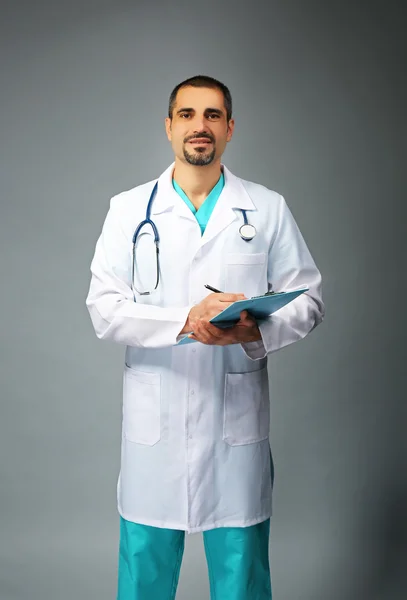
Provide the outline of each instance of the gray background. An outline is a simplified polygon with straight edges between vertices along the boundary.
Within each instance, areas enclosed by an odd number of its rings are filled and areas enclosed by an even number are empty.
[[[234,173],[283,193],[323,274],[327,315],[323,324],[305,340],[272,356],[272,443],[276,474],[271,546],[274,600],[401,600],[406,598],[406,501],[405,297],[394,298],[405,291],[403,254],[406,136],[405,28],[400,3],[296,1],[264,2],[145,2],[116,1],[24,2],[2,2],[1,45],[1,309],[2,323],[0,453],[0,600],[111,600],[115,599],[118,534],[115,489],[119,465],[121,384],[123,348],[96,340],[85,306],[94,247],[112,195],[159,175],[173,159],[163,124],[170,90],[182,79],[202,72],[220,78],[231,88],[237,130],[223,160]],[[177,600],[208,599],[208,584],[201,535],[192,535],[187,540]]]

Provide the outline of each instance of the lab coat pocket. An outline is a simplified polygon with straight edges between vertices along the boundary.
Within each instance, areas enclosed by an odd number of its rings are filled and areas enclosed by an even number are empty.
[[[225,384],[224,413],[224,423],[223,438],[229,445],[234,446],[255,443],[268,438],[269,434],[270,408],[267,365],[259,370],[243,373],[227,373]]]
[[[151,446],[155,444],[160,440],[161,434],[161,378],[159,373],[138,371],[125,364],[123,386],[123,432],[124,436],[128,441]]]
[[[230,253],[225,256],[225,280],[224,291],[228,293],[243,293],[248,297],[262,293],[267,291],[267,255],[264,251],[259,253]]]

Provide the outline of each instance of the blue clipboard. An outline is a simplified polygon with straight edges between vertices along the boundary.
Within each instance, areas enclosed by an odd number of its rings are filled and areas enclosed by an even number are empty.
[[[220,328],[225,328],[235,325],[240,319],[240,314],[243,310],[247,310],[249,314],[259,321],[264,320],[271,315],[308,290],[310,288],[304,288],[299,290],[269,294],[238,301],[228,307],[216,316],[211,319],[210,322]],[[181,340],[177,342],[176,346],[183,345],[196,342],[197,341],[187,337],[187,333]]]

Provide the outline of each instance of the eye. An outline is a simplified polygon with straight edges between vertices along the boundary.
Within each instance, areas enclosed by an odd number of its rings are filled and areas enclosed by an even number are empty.
[[[188,113],[180,113],[179,117],[183,119],[185,118],[189,118],[190,116],[190,114]]]
[[[215,113],[210,113],[208,116],[211,120],[215,120],[220,118],[219,114]]]

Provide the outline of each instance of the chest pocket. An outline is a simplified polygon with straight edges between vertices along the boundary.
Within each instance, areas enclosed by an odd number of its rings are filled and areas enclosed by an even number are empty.
[[[131,442],[152,446],[160,440],[161,434],[161,378],[159,373],[155,373],[139,371],[125,365],[123,384],[123,434],[126,439]]]
[[[267,292],[267,255],[264,251],[259,253],[231,253],[226,255],[225,260],[225,282],[224,291],[228,293],[243,293],[248,297],[261,294]]]

